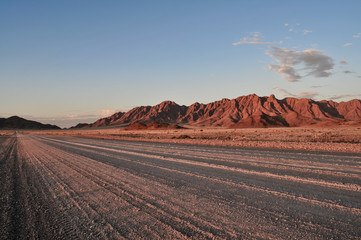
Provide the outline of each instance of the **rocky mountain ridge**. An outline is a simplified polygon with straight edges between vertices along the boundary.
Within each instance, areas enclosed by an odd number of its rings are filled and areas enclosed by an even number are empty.
[[[316,124],[327,125],[338,124],[346,122],[361,121],[361,100],[356,99],[340,103],[329,100],[315,101],[311,99],[284,98],[280,100],[276,99],[274,95],[262,97],[253,94],[232,99],[224,99],[206,104],[199,103],[197,102],[189,106],[179,105],[172,101],[166,101],[154,106],[144,106],[136,107],[127,112],[118,112],[109,117],[103,118],[91,124],[86,125],[85,127],[97,127],[123,125],[124,126],[136,123],[146,123],[153,122],[186,125],[193,125],[209,127],[229,127],[233,128],[254,127],[291,127],[312,125]]]

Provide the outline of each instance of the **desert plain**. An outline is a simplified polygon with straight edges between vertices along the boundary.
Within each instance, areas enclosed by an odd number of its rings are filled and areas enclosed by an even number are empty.
[[[2,177],[0,188],[0,239],[360,239],[361,211],[361,127],[354,124],[335,127],[269,128],[229,129],[196,127],[175,129],[127,130],[120,128],[26,131],[2,131],[0,138],[0,173]]]
[[[263,148],[291,149],[306,150],[331,151],[356,152],[361,152],[361,124],[351,124],[349,125],[344,125],[320,127],[285,127],[263,128],[242,128],[238,129],[216,128],[206,128],[190,126],[178,129],[165,129],[127,130],[124,128],[72,129],[67,130],[23,131],[26,133],[65,136],[73,136],[94,138],[126,140],[162,142],[205,145],[222,146],[250,147]]]
[[[266,239],[361,239],[361,55],[361,0],[339,1],[89,1],[0,1],[0,84],[0,240],[37,239],[43,240],[118,239],[154,240],[163,239]]]

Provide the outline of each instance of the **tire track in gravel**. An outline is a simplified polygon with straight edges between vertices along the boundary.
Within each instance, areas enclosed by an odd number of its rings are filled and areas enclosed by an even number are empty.
[[[19,143],[16,135],[9,137],[8,144],[3,145],[4,149],[6,149],[6,153],[1,160],[0,170],[1,174],[1,183],[0,192],[1,200],[0,211],[1,215],[0,222],[0,239],[35,239],[39,238],[48,239],[56,239],[56,234],[52,231],[50,221],[46,217],[46,207],[39,202],[42,202],[37,193],[38,189],[35,187],[33,179],[28,170],[26,161],[22,157],[19,148]]]
[[[113,194],[109,191],[103,191],[107,189],[102,185],[96,182],[93,175],[90,177],[85,174],[85,171],[78,168],[72,163],[77,162],[79,157],[75,155],[67,156],[67,152],[61,152],[60,150],[52,149],[51,155],[47,154],[43,151],[36,152],[37,156],[44,163],[50,168],[53,168],[53,174],[59,174],[61,172],[69,174],[78,181],[83,183],[83,188],[79,188],[83,191],[92,191],[90,185],[93,188],[97,188],[102,190],[104,195],[108,195]],[[98,199],[94,199],[94,201],[90,201],[90,199],[85,200],[78,196],[77,196],[77,200],[73,203],[78,205],[78,209],[83,208],[87,210],[87,212],[91,211],[98,216],[92,218],[101,218],[106,222],[107,216],[105,215],[100,214],[105,211]],[[76,185],[73,180],[66,182],[66,187],[63,186],[62,188],[66,188],[70,191],[71,195],[76,195],[79,190],[74,186]],[[126,237],[132,236],[128,234],[137,234],[136,231],[129,231],[129,229],[124,228],[123,231],[128,236]],[[83,168],[87,165],[87,161],[91,161],[91,159],[82,158],[81,161],[85,161],[80,163]],[[159,238],[155,231],[146,233],[150,236],[154,235],[153,238]],[[142,218],[149,218],[153,219],[150,213],[146,216],[142,216]],[[141,204],[143,206],[146,206],[150,204],[146,202]],[[171,235],[168,237],[173,238],[177,238],[176,234],[175,236]],[[73,159],[70,163],[65,159]],[[66,176],[61,176],[62,179],[69,178]],[[129,205],[134,205],[134,203],[128,201]],[[170,228],[166,232],[171,233]],[[115,199],[115,196],[112,196],[111,199]],[[49,166],[50,161],[53,166]],[[34,147],[33,144],[28,147]],[[123,203],[125,199],[121,199]],[[163,225],[168,226],[164,222]],[[140,234],[137,238],[141,238]],[[70,158],[64,158],[64,156],[68,157]],[[93,206],[98,205],[97,208]],[[132,226],[126,226],[130,228]],[[159,228],[160,223],[157,227]],[[99,166],[102,168],[103,166]],[[134,207],[132,210],[134,211]],[[58,156],[60,157],[53,157]]]
[[[1,181],[0,194],[17,185],[22,186],[18,192],[10,191],[10,203],[5,202],[6,198],[0,197],[7,207],[0,207],[0,213],[5,213],[5,217],[0,216],[1,224],[0,235],[11,237],[2,239],[29,238],[58,239],[161,239],[186,239],[190,238],[205,239],[286,239],[290,238],[305,239],[325,238],[330,239],[358,239],[361,234],[361,189],[361,156],[354,154],[340,154],[294,151],[277,151],[193,146],[174,144],[163,144],[63,137],[45,137],[19,134],[5,140],[0,139],[0,174],[5,174],[5,181]],[[12,211],[11,198],[21,203],[20,213],[13,215],[24,217],[25,230],[13,229],[17,222],[17,218],[10,218]]]
[[[360,215],[360,210],[357,208],[353,208],[347,207],[340,205],[322,201],[317,201],[317,199],[308,199],[303,197],[299,197],[285,193],[274,191],[267,189],[261,189],[240,184],[234,184],[239,187],[251,189],[259,191],[263,191],[269,193],[271,193],[275,195],[285,197],[289,199],[297,199],[297,201],[300,201],[308,203],[312,205],[317,205],[330,208],[337,208],[341,210],[341,211],[345,211],[346,216],[351,212],[356,212]],[[112,158],[116,158],[121,160],[125,160],[127,159],[117,157],[116,155],[113,155]],[[210,180],[213,180],[222,181],[222,179],[207,178]],[[154,167],[154,165],[143,163],[141,163],[141,164]],[[163,168],[164,170],[171,171],[171,169]],[[223,183],[228,184],[231,182],[223,181]],[[191,174],[185,172],[181,172],[181,173],[191,175]],[[204,177],[199,175],[194,175],[198,177]],[[173,171],[176,172],[180,173],[180,171]],[[89,149],[86,150],[89,151]],[[126,160],[129,161],[131,160]]]
[[[332,209],[333,208],[337,208],[343,211],[347,211],[343,215],[345,218],[350,213],[354,214],[358,212],[358,213],[354,219],[358,219],[360,211],[359,208],[353,208],[345,207],[341,205],[331,202],[317,201],[317,199],[310,199],[302,197],[293,196],[286,193],[282,193],[275,191],[264,189],[258,189],[260,188],[244,185],[243,186],[239,185],[236,186],[246,188],[244,187],[252,188],[255,190],[259,191],[261,190],[276,195],[285,197],[289,199],[297,199],[297,201],[306,202],[312,205],[317,206],[324,207]],[[115,152],[117,153],[119,146],[117,148],[113,147],[117,150],[111,149],[107,149],[107,152],[113,152],[113,155],[109,156],[114,159],[114,158],[125,161],[131,162],[135,162],[140,163],[135,158],[131,159],[121,158],[114,153]],[[106,150],[104,147],[95,146],[95,150],[93,147],[93,154],[101,154],[96,158],[101,158]],[[146,165],[150,167],[156,167],[160,168],[157,163],[154,163],[154,156],[150,161],[150,165],[143,162],[140,164]],[[90,144],[85,144],[82,148],[78,148],[78,150],[83,151],[87,151],[89,152],[92,147],[87,146]],[[103,145],[103,141],[98,141],[96,145],[107,146],[107,140]],[[69,145],[71,145],[71,148],[76,148],[74,145],[80,146],[71,142]],[[158,154],[152,152],[152,156],[146,155],[149,159],[153,156]],[[357,195],[359,194],[358,190],[352,188],[351,191],[355,190]],[[199,178],[200,177],[205,177],[198,174],[194,175]],[[166,168],[162,170],[171,171],[172,169]],[[162,160],[166,161],[168,159],[163,156]],[[208,178],[208,180],[214,181],[214,178]],[[63,145],[57,147],[65,149]],[[189,177],[191,174],[184,172],[181,173],[186,174],[188,174]],[[135,153],[138,154],[139,159],[139,150]],[[340,222],[334,224],[344,224]],[[228,181],[223,181],[223,184],[227,182]],[[329,226],[332,228],[336,227],[335,226]],[[215,179],[221,181],[223,179]],[[66,150],[71,151],[70,148]],[[173,170],[176,172],[181,172],[179,171]],[[101,151],[100,148],[104,148]],[[356,157],[350,156],[354,158]]]
[[[59,232],[65,236],[60,239],[78,239],[81,235],[84,239],[90,236],[96,236],[103,239],[107,238],[106,234],[102,231],[88,231],[93,228],[91,227],[87,230],[85,226],[89,225],[92,221],[89,213],[78,202],[74,197],[77,194],[68,185],[64,183],[62,179],[58,177],[57,173],[53,171],[43,163],[43,161],[33,154],[28,153],[34,167],[47,185],[49,192],[55,201],[56,205],[60,206],[63,211],[66,210],[65,214],[60,214],[60,216],[56,219],[57,223],[57,227],[60,227]],[[75,216],[78,218],[77,222],[73,225],[71,219]],[[117,239],[121,236],[116,235]],[[45,179],[44,176],[50,176]]]
[[[299,184],[303,184],[314,185],[315,187],[330,188],[334,188],[342,190],[346,190],[341,194],[350,194],[352,195],[360,193],[361,188],[358,183],[348,184],[332,181],[327,181],[316,179],[308,178],[304,178],[297,176],[284,175],[274,174],[268,171],[261,171],[247,170],[243,168],[237,167],[233,167],[201,161],[189,160],[171,157],[166,157],[162,155],[158,155],[157,153],[142,153],[125,150],[113,149],[111,148],[95,146],[87,144],[74,143],[70,143],[65,141],[57,140],[51,140],[61,143],[67,144],[83,147],[83,149],[91,149],[107,151],[124,154],[130,156],[141,157],[156,160],[159,162],[172,162],[172,164],[191,165],[194,167],[210,168],[222,171],[231,172],[235,172],[253,176],[253,177],[258,176],[266,178],[276,179],[281,181],[290,182],[294,182]],[[359,201],[355,202],[359,204]]]
[[[235,166],[240,166],[249,170],[256,169],[260,171],[271,171],[275,173],[285,174],[285,170],[297,171],[298,175],[303,174],[306,176],[317,178],[322,180],[324,178],[327,180],[328,175],[332,175],[333,180],[337,177],[342,178],[342,182],[351,183],[355,182],[359,183],[361,179],[361,169],[359,166],[360,156],[337,155],[337,161],[333,161],[329,164],[323,163],[319,166],[314,164],[314,160],[327,157],[330,158],[335,158],[335,156],[323,154],[318,154],[317,158],[313,157],[313,161],[309,161],[310,156],[315,154],[305,153],[306,157],[301,160],[293,160],[287,159],[283,156],[278,156],[278,153],[271,155],[271,153],[250,155],[247,151],[238,152],[223,150],[216,154],[215,151],[211,151],[198,148],[190,151],[185,147],[180,147],[181,151],[175,147],[170,146],[162,147],[162,145],[155,148],[151,146],[146,146],[143,142],[143,146],[135,143],[134,145],[122,142],[122,145],[114,144],[110,141],[102,142],[102,147],[107,147],[119,150],[129,150],[136,153],[144,153],[151,154],[156,151],[159,156],[179,158],[187,160],[191,159],[199,161],[217,163],[219,161],[220,165]],[[84,143],[84,139],[75,139],[75,143]],[[344,164],[351,161],[354,165],[352,167]],[[99,146],[94,141],[89,141],[91,145]],[[305,170],[304,165],[307,164],[308,168]]]
[[[128,203],[154,217],[161,221],[164,225],[168,225],[172,228],[184,234],[184,236],[202,238],[212,238],[213,235],[199,228],[193,224],[189,223],[186,219],[178,217],[176,214],[168,209],[160,209],[159,206],[155,206],[151,198],[141,194],[133,192],[131,188],[122,188],[117,186],[117,182],[113,180],[117,176],[108,177],[109,172],[104,169],[104,165],[94,169],[94,164],[101,164],[90,160],[91,159],[83,158],[79,159],[73,155],[65,152],[59,153],[61,152],[56,153],[53,150],[52,155],[57,155],[56,161],[58,161],[76,171],[83,176],[87,177],[91,181],[99,185],[99,187],[103,187],[116,194],[123,199],[125,199]],[[72,158],[73,161],[69,162],[63,159],[68,159]],[[207,229],[216,228],[216,225],[211,227],[207,227]],[[106,164],[105,167],[110,168]],[[219,232],[219,227],[218,230],[213,230]],[[89,169],[85,166],[91,167]]]

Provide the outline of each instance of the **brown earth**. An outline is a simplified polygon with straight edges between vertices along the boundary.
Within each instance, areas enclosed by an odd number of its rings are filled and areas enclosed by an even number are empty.
[[[124,130],[139,130],[156,129],[179,129],[183,128],[179,126],[174,124],[161,123],[153,122],[150,122],[146,123],[135,123],[128,126],[129,127],[124,128]]]
[[[287,149],[313,150],[326,151],[357,152],[361,152],[361,125],[342,125],[338,126],[310,127],[301,127],[287,128],[283,127],[273,128],[244,128],[236,129],[214,128],[204,128],[194,127],[186,129],[175,129],[161,130],[157,129],[153,130],[124,130],[124,128],[100,129],[88,129],[49,131],[32,131],[27,133],[64,136],[77,136],[91,138],[96,138],[126,140],[178,143],[202,145],[230,146],[264,148]]]

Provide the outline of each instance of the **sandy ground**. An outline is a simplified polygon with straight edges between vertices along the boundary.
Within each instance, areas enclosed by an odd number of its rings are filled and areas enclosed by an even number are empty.
[[[361,153],[330,153],[320,152],[233,148],[226,147],[96,139],[61,136],[17,135],[0,137],[0,201],[0,239],[199,239],[361,239]]]
[[[253,147],[260,148],[292,149],[307,150],[330,151],[353,152],[361,152],[361,126],[354,125],[350,126],[342,125],[341,126],[317,128],[306,127],[304,128],[262,128],[232,129],[216,128],[212,129],[204,128],[198,128],[171,130],[140,130],[126,131],[123,129],[95,129],[73,130],[41,131],[31,133],[39,134],[47,134],[65,136],[77,136],[93,138],[146,141],[178,143],[223,146]]]
[[[16,131],[13,130],[0,130],[0,136],[9,135],[15,134],[13,133]]]

